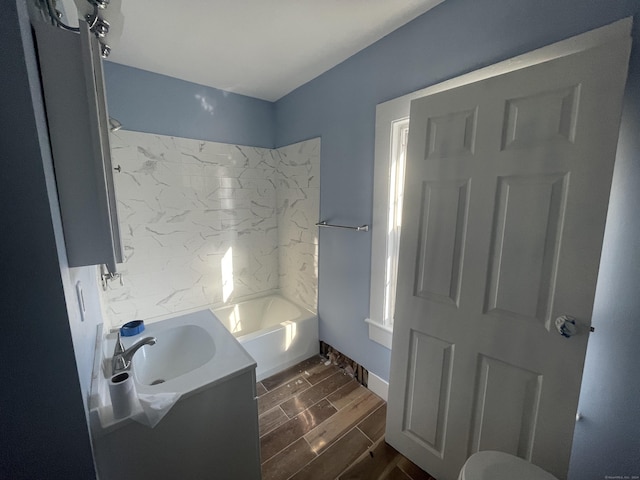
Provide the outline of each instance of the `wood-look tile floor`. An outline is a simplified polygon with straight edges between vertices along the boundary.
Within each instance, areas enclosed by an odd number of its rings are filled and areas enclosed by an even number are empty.
[[[386,403],[334,365],[325,366],[320,356],[315,356],[257,384],[262,472],[263,480],[366,480],[435,480],[384,442]]]

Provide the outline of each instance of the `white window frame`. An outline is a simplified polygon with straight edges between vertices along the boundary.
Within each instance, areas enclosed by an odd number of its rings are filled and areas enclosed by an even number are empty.
[[[402,131],[408,127],[409,117],[405,116],[383,124],[387,135],[380,135],[376,126],[376,160],[374,168],[374,196],[372,238],[372,269],[371,276],[372,280],[370,298],[370,318],[365,319],[369,326],[369,335],[371,339],[391,349],[393,322],[392,313],[387,303],[389,294],[388,281],[395,281],[395,274],[397,267],[397,257],[399,234],[390,224],[394,222],[393,211],[390,207],[390,202],[398,199],[390,199],[395,189],[392,180],[392,172],[395,168],[394,157],[397,163],[401,148]]]
[[[397,122],[408,121],[410,114],[410,105],[412,100],[483,80],[589,49],[630,34],[632,25],[632,16],[608,25],[475,71],[377,105],[376,111],[373,210],[371,272],[370,309],[369,318],[364,319],[369,327],[369,338],[391,350],[393,328],[392,323],[384,320],[385,259],[387,251],[387,238],[389,186],[389,177],[392,149],[392,137],[393,127]]]

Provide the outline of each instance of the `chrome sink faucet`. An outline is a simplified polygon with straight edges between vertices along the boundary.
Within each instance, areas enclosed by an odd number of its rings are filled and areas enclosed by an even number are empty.
[[[125,349],[121,339],[120,332],[118,332],[117,339],[112,359],[112,375],[128,370],[130,368],[133,355],[142,347],[146,345],[153,345],[157,342],[155,337],[146,337],[140,340],[127,349]]]

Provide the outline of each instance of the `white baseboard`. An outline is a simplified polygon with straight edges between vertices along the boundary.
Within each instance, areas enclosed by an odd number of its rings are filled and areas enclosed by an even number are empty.
[[[383,399],[385,402],[388,401],[388,392],[389,384],[384,380],[371,372],[368,372],[368,389]]]

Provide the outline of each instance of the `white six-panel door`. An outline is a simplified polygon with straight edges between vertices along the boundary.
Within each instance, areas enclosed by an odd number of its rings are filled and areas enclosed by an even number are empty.
[[[624,40],[417,100],[412,103],[391,370],[386,440],[439,480],[455,480],[464,461],[478,450],[500,450],[528,459],[561,478],[566,477],[589,329],[613,168],[630,41]],[[558,334],[554,322],[561,314],[575,317],[579,331],[569,339]]]

